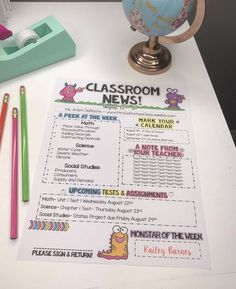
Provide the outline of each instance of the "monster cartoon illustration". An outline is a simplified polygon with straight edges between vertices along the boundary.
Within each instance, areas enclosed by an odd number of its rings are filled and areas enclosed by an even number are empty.
[[[179,110],[181,108],[178,105],[178,104],[184,102],[182,101],[186,99],[185,98],[184,95],[180,95],[179,96],[178,91],[179,90],[175,89],[168,88],[167,91],[166,97],[167,99],[165,101],[166,104],[169,104],[168,108],[171,109],[175,110]]]
[[[123,259],[124,260],[128,259],[128,229],[125,227],[121,227],[117,225],[113,227],[113,232],[110,239],[110,249],[106,251],[99,251],[97,255],[98,257],[108,259],[112,259],[119,260]]]
[[[67,83],[65,83],[65,87],[60,91],[60,95],[64,96],[63,97],[62,101],[69,102],[74,102],[74,95],[75,97],[76,93],[79,93],[81,92],[85,89],[80,87],[79,87],[76,89],[77,84],[72,85]]]

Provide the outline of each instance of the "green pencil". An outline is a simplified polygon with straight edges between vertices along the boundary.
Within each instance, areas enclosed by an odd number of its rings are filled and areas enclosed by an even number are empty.
[[[28,163],[28,149],[27,128],[27,123],[26,102],[26,98],[25,87],[21,85],[20,89],[20,93],[21,117],[21,135],[22,155],[22,200],[25,202],[29,201],[29,184]]]

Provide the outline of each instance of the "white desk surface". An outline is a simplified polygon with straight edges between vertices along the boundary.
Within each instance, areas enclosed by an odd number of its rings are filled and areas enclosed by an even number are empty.
[[[31,184],[35,170],[45,125],[48,107],[55,77],[61,77],[115,81],[156,84],[160,83],[173,84],[187,84],[191,98],[193,122],[202,194],[203,204],[211,258],[211,269],[190,269],[151,267],[88,265],[77,264],[16,261],[16,256],[20,240],[9,241],[10,176],[11,124],[9,113],[7,119],[0,157],[0,289],[59,289],[63,288],[78,289],[88,288],[121,289],[173,289],[177,288],[186,289],[236,289],[236,208],[236,159],[235,148],[213,89],[196,45],[193,39],[185,43],[169,47],[173,56],[173,65],[169,72],[160,76],[146,76],[133,71],[129,66],[127,60],[127,54],[131,46],[139,41],[145,40],[144,36],[137,32],[132,32],[125,17],[120,3],[26,3],[13,3],[13,14],[8,23],[9,28],[16,32],[50,15],[54,15],[66,28],[77,44],[77,56],[70,59],[9,81],[1,84],[0,89],[1,98],[6,91],[11,94],[10,107],[19,106],[18,88],[23,83],[27,88],[28,100],[28,117],[30,173]],[[20,204],[19,224],[21,232],[27,209],[30,204]]]

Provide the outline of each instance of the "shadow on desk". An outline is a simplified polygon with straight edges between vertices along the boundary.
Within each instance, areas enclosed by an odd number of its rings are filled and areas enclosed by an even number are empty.
[[[221,107],[235,143],[236,145],[236,116],[235,112],[236,104],[236,94],[235,77],[236,57],[235,53],[236,49],[236,19],[234,16],[236,8],[236,1],[224,0],[224,5],[220,2],[212,0],[207,0],[206,13],[204,24],[195,38],[214,88]],[[224,21],[219,21],[220,19]]]

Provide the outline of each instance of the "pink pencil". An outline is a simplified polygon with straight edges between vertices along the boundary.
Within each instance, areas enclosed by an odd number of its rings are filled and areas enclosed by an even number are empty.
[[[12,113],[12,165],[11,186],[11,222],[10,235],[10,239],[15,239],[17,238],[18,228],[18,198],[18,112],[17,108],[13,108]]]

